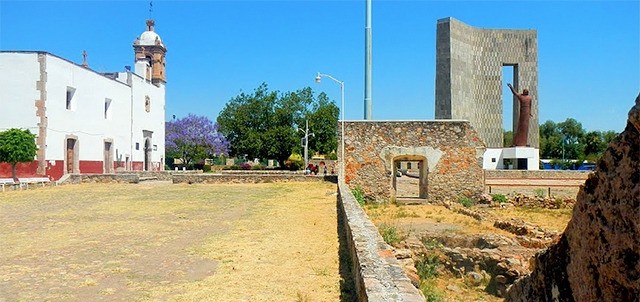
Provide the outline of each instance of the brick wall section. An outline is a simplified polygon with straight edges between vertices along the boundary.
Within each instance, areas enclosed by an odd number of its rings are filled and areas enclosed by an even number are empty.
[[[420,291],[413,286],[395,257],[390,246],[384,242],[377,229],[357,202],[346,184],[342,183],[338,187],[340,202],[339,214],[343,223],[352,264],[351,271],[355,286],[358,301],[367,301],[371,302],[392,301],[423,302],[425,298]]]
[[[345,181],[352,189],[360,185],[368,199],[392,199],[396,197],[393,188],[393,161],[400,156],[420,156],[426,160],[427,184],[427,201],[432,202],[457,199],[459,195],[474,196],[482,194],[484,187],[484,172],[482,168],[482,158],[485,148],[477,133],[467,121],[443,120],[439,121],[355,121],[345,122]]]

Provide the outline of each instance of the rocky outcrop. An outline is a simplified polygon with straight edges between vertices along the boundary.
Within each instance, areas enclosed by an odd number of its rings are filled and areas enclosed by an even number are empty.
[[[631,110],[626,128],[610,145],[598,164],[595,173],[590,175],[578,195],[572,218],[558,243],[537,255],[532,261],[532,273],[516,282],[508,291],[505,301],[640,301],[640,98],[640,94]]]

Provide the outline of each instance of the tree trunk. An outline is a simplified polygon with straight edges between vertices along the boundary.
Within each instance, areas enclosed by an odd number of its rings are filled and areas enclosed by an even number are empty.
[[[18,183],[19,181],[19,179],[17,177],[17,172],[16,165],[18,164],[14,163],[12,165],[12,176],[14,183]]]

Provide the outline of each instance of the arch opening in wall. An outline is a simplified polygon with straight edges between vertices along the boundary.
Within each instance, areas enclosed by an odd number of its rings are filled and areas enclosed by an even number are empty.
[[[393,160],[392,189],[391,196],[395,196],[396,202],[402,202],[403,199],[411,200],[414,199],[427,199],[428,185],[428,167],[426,157],[419,155],[402,155],[394,158]]]

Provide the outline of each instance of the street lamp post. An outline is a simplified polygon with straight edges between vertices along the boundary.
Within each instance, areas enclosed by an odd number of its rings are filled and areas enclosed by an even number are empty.
[[[339,179],[344,182],[345,172],[345,157],[344,152],[345,145],[344,114],[344,82],[336,79],[330,75],[318,72],[315,79],[316,83],[320,83],[322,78],[322,77],[326,77],[334,81],[340,85],[341,95],[341,110],[340,108],[341,116],[341,142],[340,163],[340,168]]]
[[[315,138],[315,134],[313,133],[309,133],[308,124],[308,120],[306,120],[306,125],[304,130],[302,129],[297,129],[304,132],[304,146],[303,144],[304,150],[304,160],[305,164],[304,168],[306,172],[306,170],[308,166],[308,137],[310,136],[314,136]]]

